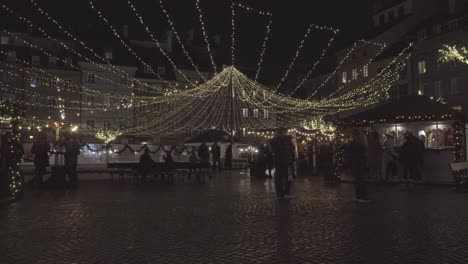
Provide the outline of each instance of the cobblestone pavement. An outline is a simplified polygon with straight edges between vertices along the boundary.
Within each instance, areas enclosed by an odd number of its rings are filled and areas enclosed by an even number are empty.
[[[327,185],[318,178],[300,178],[295,183],[295,199],[288,201],[279,201],[275,199],[273,183],[268,180],[250,180],[243,172],[227,172],[207,184],[187,183],[170,186],[158,183],[153,183],[143,186],[111,184],[106,181],[94,182],[82,182],[77,191],[29,192],[22,201],[6,206],[0,212],[0,263],[16,264],[27,263],[103,264],[124,263],[468,263],[468,194],[456,193],[449,187],[437,187],[419,186],[409,189],[399,186],[371,186],[372,204],[358,204],[353,201],[353,186],[348,184],[336,185]]]

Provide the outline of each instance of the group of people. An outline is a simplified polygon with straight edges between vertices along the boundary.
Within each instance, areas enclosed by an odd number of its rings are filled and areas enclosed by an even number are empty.
[[[358,201],[368,201],[368,195],[366,185],[366,181],[368,177],[383,181],[387,181],[398,174],[398,168],[401,168],[401,173],[407,185],[415,182],[421,180],[421,171],[424,162],[423,155],[425,147],[424,142],[419,139],[413,134],[409,132],[405,135],[403,144],[399,151],[395,149],[393,136],[389,134],[386,135],[386,139],[383,147],[380,143],[380,135],[376,132],[371,133],[368,141],[366,137],[360,130],[353,129],[350,143],[345,154],[349,165],[351,174],[355,180],[356,186],[356,197]]]
[[[78,183],[78,176],[77,171],[78,157],[80,154],[80,150],[81,146],[75,136],[75,135],[67,133],[61,142],[58,144],[60,148],[64,149],[64,158],[65,172],[68,177],[69,181],[71,187],[76,187]],[[41,133],[37,137],[36,141],[34,142],[32,147],[31,152],[34,156],[33,158],[34,170],[34,181],[37,185],[41,186],[43,183],[43,177],[46,173],[48,167],[50,166],[49,161],[49,154],[51,150],[51,147],[46,134]]]

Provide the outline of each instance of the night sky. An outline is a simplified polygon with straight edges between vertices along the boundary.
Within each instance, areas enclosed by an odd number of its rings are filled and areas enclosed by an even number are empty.
[[[360,35],[370,28],[370,20],[371,0],[348,1],[340,0],[293,0],[283,1],[261,0],[244,0],[239,2],[260,9],[272,12],[273,16],[272,38],[266,54],[263,73],[260,79],[265,83],[277,83],[296,50],[298,45],[310,23],[330,26],[340,29],[339,37],[334,47],[341,47],[350,42],[358,39]],[[37,0],[52,16],[58,18],[66,28],[86,39],[101,40],[105,42],[114,42],[119,45],[91,10],[87,0]],[[238,11],[236,20],[237,30],[236,56],[239,68],[247,72],[255,71],[264,37],[267,20],[261,17],[250,15],[244,12]],[[222,36],[224,51],[219,63],[229,64],[230,53],[230,30],[231,26],[230,1],[226,0],[200,0],[205,17],[206,27],[210,35],[220,34]],[[130,36],[144,36],[144,31],[128,9],[127,0],[95,0],[94,2],[117,28],[124,24],[130,24]],[[199,26],[198,17],[195,7],[195,0],[163,0],[175,23],[177,30],[182,34],[191,28]],[[169,27],[159,5],[159,0],[141,1],[133,0],[145,20],[158,36]],[[314,31],[310,36],[304,47],[304,51],[298,62],[298,66],[295,71],[306,69],[308,64],[312,64],[325,46],[331,35],[327,32]],[[49,22],[40,18],[27,0],[6,1],[7,5],[20,13],[34,18],[36,23],[49,30],[53,30]],[[2,12],[1,22],[5,24],[7,29],[16,23],[11,20]]]

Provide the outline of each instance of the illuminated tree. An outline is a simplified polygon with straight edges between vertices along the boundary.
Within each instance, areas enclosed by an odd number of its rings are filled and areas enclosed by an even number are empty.
[[[463,63],[468,64],[468,51],[466,47],[462,47],[460,48],[455,45],[452,46],[448,45],[444,45],[442,49],[439,50],[439,61],[446,63],[447,62],[455,61],[459,61]]]
[[[116,139],[121,135],[122,135],[122,132],[119,130],[101,130],[97,132],[95,136],[99,139],[103,141],[104,141],[105,144],[108,144]]]

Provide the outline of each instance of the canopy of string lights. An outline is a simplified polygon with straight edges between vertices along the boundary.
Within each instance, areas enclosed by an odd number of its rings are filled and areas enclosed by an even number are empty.
[[[42,17],[69,39],[64,41],[52,35],[46,26],[42,27],[33,21],[4,4],[0,8],[4,13],[33,28],[45,38],[55,43],[62,49],[75,55],[79,60],[90,64],[109,74],[91,76],[117,88],[112,91],[104,91],[96,87],[71,83],[50,71],[45,71],[31,62],[18,59],[13,63],[7,63],[0,71],[15,75],[23,75],[40,84],[56,91],[58,104],[46,106],[58,110],[60,120],[44,120],[45,123],[53,121],[67,123],[67,112],[74,110],[89,111],[95,115],[111,113],[123,120],[129,118],[127,114],[136,106],[152,106],[138,116],[139,122],[120,130],[125,135],[137,135],[178,134],[189,130],[218,129],[229,131],[244,129],[269,129],[277,127],[298,127],[307,119],[365,107],[389,99],[388,90],[397,80],[408,59],[407,51],[411,45],[404,49],[383,67],[381,71],[358,85],[352,85],[348,82],[344,82],[334,91],[324,98],[316,99],[315,95],[339,72],[343,64],[359,45],[371,45],[379,48],[380,52],[368,60],[365,65],[369,65],[386,46],[383,44],[360,40],[345,54],[331,73],[307,98],[299,99],[293,96],[313,74],[334,42],[338,30],[328,27],[311,24],[308,28],[279,83],[273,87],[262,85],[258,80],[261,73],[265,55],[271,38],[271,29],[273,25],[273,14],[238,3],[231,4],[231,66],[220,67],[215,62],[205,25],[203,12],[200,0],[193,1],[195,6],[214,73],[211,78],[202,73],[179,35],[174,21],[163,0],[159,4],[181,50],[189,65],[200,77],[201,83],[195,82],[182,70],[178,66],[169,53],[163,48],[154,32],[139,12],[137,5],[130,0],[127,1],[129,11],[138,21],[145,33],[177,73],[186,81],[187,89],[182,89],[177,83],[166,80],[148,61],[128,44],[105,14],[108,10],[101,10],[90,0],[89,7],[115,38],[117,44],[127,50],[129,54],[148,69],[155,79],[167,85],[162,89],[160,85],[155,85],[136,78],[101,55],[73,33],[57,19],[52,16],[35,0],[31,0],[31,4]],[[246,12],[266,18],[266,33],[259,52],[258,62],[254,77],[250,78],[237,68],[236,57],[241,56],[236,48],[237,22],[240,12]],[[286,93],[279,92],[300,56],[306,42],[314,30],[332,33],[331,37],[318,59],[311,62],[312,66],[300,81]],[[18,33],[3,30],[4,33],[22,42],[22,44],[50,57],[54,56],[65,65],[78,70],[79,66],[54,54]],[[94,97],[94,104],[84,104],[77,100],[64,100],[64,94],[76,94],[82,97]],[[24,88],[14,87],[5,82],[0,82],[0,90],[24,92]],[[47,107],[36,101],[25,101],[24,104],[38,107]],[[135,86],[146,89],[146,95],[135,94]],[[159,104],[166,104],[168,111],[159,111]],[[79,130],[83,133],[92,133],[84,126]],[[1,55],[8,56],[8,52],[0,50]],[[40,99],[42,94],[33,95]]]

